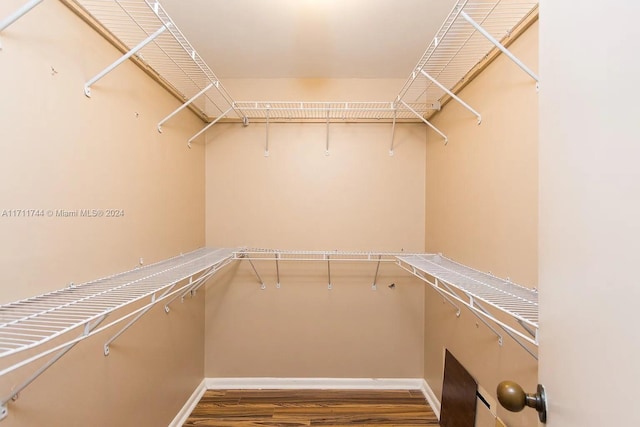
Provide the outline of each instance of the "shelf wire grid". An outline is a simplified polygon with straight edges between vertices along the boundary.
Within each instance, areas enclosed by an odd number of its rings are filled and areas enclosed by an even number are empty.
[[[4,357],[42,344],[128,305],[152,296],[233,256],[234,249],[221,249],[203,248],[195,251],[137,269],[23,300],[0,306],[0,357]]]
[[[475,298],[492,306],[538,329],[538,292],[466,266],[458,263],[440,255],[425,255],[398,256],[399,260],[428,275],[444,282]]]
[[[462,10],[497,40],[502,40],[530,14],[534,11],[539,1],[525,0],[460,0],[456,4],[419,61],[399,93],[397,101],[403,101],[409,104],[439,105],[445,92],[422,74],[423,70],[443,85],[451,90],[481,61],[494,49],[494,45],[481,34],[461,16]],[[429,110],[416,110],[426,115]]]
[[[324,251],[294,250],[284,250],[257,248],[248,248],[234,252],[234,258],[239,259],[246,259],[262,261],[328,261],[341,261],[354,262],[367,261],[376,262],[380,261],[387,262],[396,262],[398,256],[403,255],[409,255],[409,253],[403,252],[345,251]],[[414,256],[419,254],[410,254]]]
[[[197,99],[192,104],[208,117],[218,117],[233,105],[233,100],[214,73],[191,45],[166,12],[157,1],[141,0],[72,0],[95,19],[116,39],[130,49],[165,25],[168,29],[135,55],[158,74],[157,75],[174,88],[186,102],[211,83],[213,87]],[[242,117],[242,112],[235,109],[228,113],[228,116]]]
[[[304,102],[270,101],[239,101],[234,104],[250,119],[264,119],[268,118],[274,120],[329,120],[333,121],[340,120],[394,120],[419,120],[413,113],[402,105],[391,102]],[[416,103],[408,104],[417,111],[423,111],[435,108],[422,104]]]

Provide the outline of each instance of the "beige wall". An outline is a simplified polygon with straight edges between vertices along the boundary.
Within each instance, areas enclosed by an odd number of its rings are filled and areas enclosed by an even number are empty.
[[[424,231],[424,178],[425,130],[423,125],[397,125],[396,148],[393,158],[388,155],[391,133],[391,123],[356,124],[334,123],[330,124],[330,156],[325,156],[326,124],[279,123],[270,125],[270,157],[264,157],[265,124],[255,123],[246,128],[239,125],[217,125],[207,136],[206,156],[207,192],[207,245],[240,246],[292,249],[383,251],[422,251]],[[265,377],[422,377],[422,312],[423,286],[392,265],[380,270],[385,276],[378,291],[370,290],[376,265],[332,265],[333,290],[327,290],[326,264],[281,265],[283,288],[275,289],[275,264],[256,265],[269,288],[261,291],[249,266],[242,264],[236,273],[211,286],[207,292],[206,377]],[[365,91],[371,99],[385,99],[398,82],[353,81],[353,93],[345,81],[280,81],[262,85],[246,80],[247,87],[266,87],[256,94],[264,99],[290,99],[300,87],[324,86],[327,91],[323,99],[338,99],[338,93],[359,100]],[[297,94],[303,99],[316,95],[303,90]],[[386,286],[395,281],[397,288],[392,290]],[[233,91],[242,93],[240,86]]]
[[[91,100],[83,95],[83,83],[116,59],[119,53],[58,1],[44,2],[1,34],[0,62],[0,210],[24,209],[61,210],[90,209],[123,209],[123,218],[0,217],[0,270],[2,274],[1,302],[8,302],[134,268],[142,257],[147,264],[204,245],[204,149],[201,143],[188,151],[185,141],[203,125],[187,111],[166,125],[162,136],[154,129],[157,122],[180,104],[131,63],[125,63],[94,86]],[[102,344],[115,330],[79,345],[25,391],[11,407],[6,425],[167,425],[202,378],[203,297],[187,301],[168,316],[156,309],[117,341],[109,358],[102,356]],[[23,0],[3,0],[0,5],[1,18],[23,5]],[[2,379],[2,395],[14,386],[23,373]]]
[[[478,127],[475,117],[455,102],[448,103],[439,114],[433,117],[433,123],[449,136],[448,145],[444,146],[440,137],[431,131],[428,135],[426,170],[426,248],[428,252],[440,252],[453,259],[529,287],[537,287],[537,160],[538,132],[537,93],[534,81],[502,54],[458,95],[482,114],[483,122]],[[529,390],[534,390],[537,377],[537,362],[505,336],[505,346],[498,346],[496,337],[467,310],[463,310],[461,317],[456,319],[452,307],[444,303],[432,289],[426,292],[425,317],[425,377],[438,396],[442,389],[443,349],[448,347],[495,400],[495,387],[500,380],[515,379]],[[538,27],[536,23],[511,45],[510,50],[526,64],[537,70]],[[500,408],[499,415],[512,426],[536,426],[535,411],[510,414]]]

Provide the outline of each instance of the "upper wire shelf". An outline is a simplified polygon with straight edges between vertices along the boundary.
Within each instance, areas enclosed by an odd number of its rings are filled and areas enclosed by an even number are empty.
[[[465,19],[464,14],[476,22],[498,41],[503,39],[537,8],[538,0],[459,0],[450,13],[394,100],[390,102],[296,102],[234,101],[213,72],[179,30],[158,1],[146,0],[72,0],[94,18],[103,28],[124,45],[131,48],[163,26],[168,29],[137,53],[137,58],[149,66],[163,80],[175,89],[182,97],[209,118],[242,119],[245,124],[248,119],[269,120],[386,120],[420,120],[438,110],[447,93],[423,73],[427,73],[441,85],[451,90],[479,63],[494,49],[494,45]]]
[[[423,74],[425,72],[444,86],[452,89],[481,61],[493,50],[494,46],[486,37],[477,31],[463,16],[465,14],[481,26],[492,36],[499,41],[510,35],[515,28],[538,7],[538,1],[526,0],[459,0],[420,59],[396,98],[397,103],[403,101],[409,104],[439,105],[446,93]],[[430,111],[424,110],[419,112],[426,115]]]
[[[198,250],[150,265],[83,284],[0,306],[0,358],[43,344],[71,331],[86,325],[123,307],[154,295],[173,286],[179,282],[189,278],[231,258],[234,250],[203,248]]]
[[[175,89],[183,98],[183,102],[191,99],[210,85],[213,86],[203,94],[191,104],[201,111],[204,116],[218,117],[227,112],[227,117],[243,117],[242,112],[235,109],[227,111],[233,104],[233,100],[214,73],[187,40],[163,8],[158,1],[142,0],[71,0],[93,17],[107,32],[125,46],[131,48],[156,32],[159,28],[166,27],[166,30],[143,48],[136,54],[137,58],[155,71],[159,77]]]

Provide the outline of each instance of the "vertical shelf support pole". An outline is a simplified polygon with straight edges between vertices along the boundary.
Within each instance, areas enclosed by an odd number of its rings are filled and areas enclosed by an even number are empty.
[[[158,132],[162,134],[162,125],[170,119],[192,103],[199,97],[211,88],[215,84],[211,83],[183,104],[159,122],[157,126]]]
[[[417,117],[420,119],[437,133],[442,137],[444,138],[444,142],[445,146],[448,142],[448,139],[446,135],[437,128],[423,117],[422,115],[417,112],[406,103],[402,100],[400,102],[410,111]]]
[[[44,0],[31,0],[16,11],[12,14],[5,18],[4,20],[0,21],[0,33],[27,13],[41,3]]]
[[[188,140],[188,147],[191,148],[191,144],[193,140],[194,140],[209,129],[211,127],[228,114],[233,108],[232,106],[231,108],[227,109],[224,113],[219,116],[213,121],[210,123],[197,133]]]
[[[538,83],[539,83],[539,77],[529,68],[514,55],[496,39],[476,22],[465,12],[461,11],[460,15],[480,33],[499,49],[503,53],[513,61],[517,65]]]
[[[141,42],[135,47],[128,52],[98,74],[94,77],[85,83],[84,90],[86,96],[91,98],[91,86],[105,76],[114,69],[124,62],[159,36],[167,29],[167,25],[171,24],[165,24],[154,33]]]
[[[328,279],[328,289],[331,290],[332,288],[331,277],[330,258],[330,257],[327,253],[326,257],[327,261]]]
[[[389,156],[393,156],[394,154],[394,145],[395,131],[397,115],[397,111],[398,110],[394,109],[393,120],[392,124],[391,137],[391,143],[389,151]]]
[[[266,115],[266,123],[265,127],[266,135],[265,148],[264,155],[265,157],[269,157],[269,134],[270,114],[270,110],[269,106],[267,106]]]
[[[478,123],[479,125],[482,121],[481,114],[474,109],[470,106],[464,101],[434,78],[426,72],[424,70],[420,70],[421,74],[422,74],[446,93],[452,98],[458,102],[465,108],[477,117]]]
[[[330,113],[329,109],[327,109],[326,116],[326,138],[325,155],[329,157],[330,152],[329,151],[329,141],[330,135],[329,131],[330,117]]]

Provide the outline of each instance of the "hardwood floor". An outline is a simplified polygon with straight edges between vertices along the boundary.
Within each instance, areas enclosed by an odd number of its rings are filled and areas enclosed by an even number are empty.
[[[345,426],[394,427],[438,426],[438,420],[419,390],[406,390],[376,391],[360,390],[208,390],[183,426],[188,427],[201,427],[205,426],[226,427],[270,427],[277,426],[286,427],[309,426],[336,427]]]

